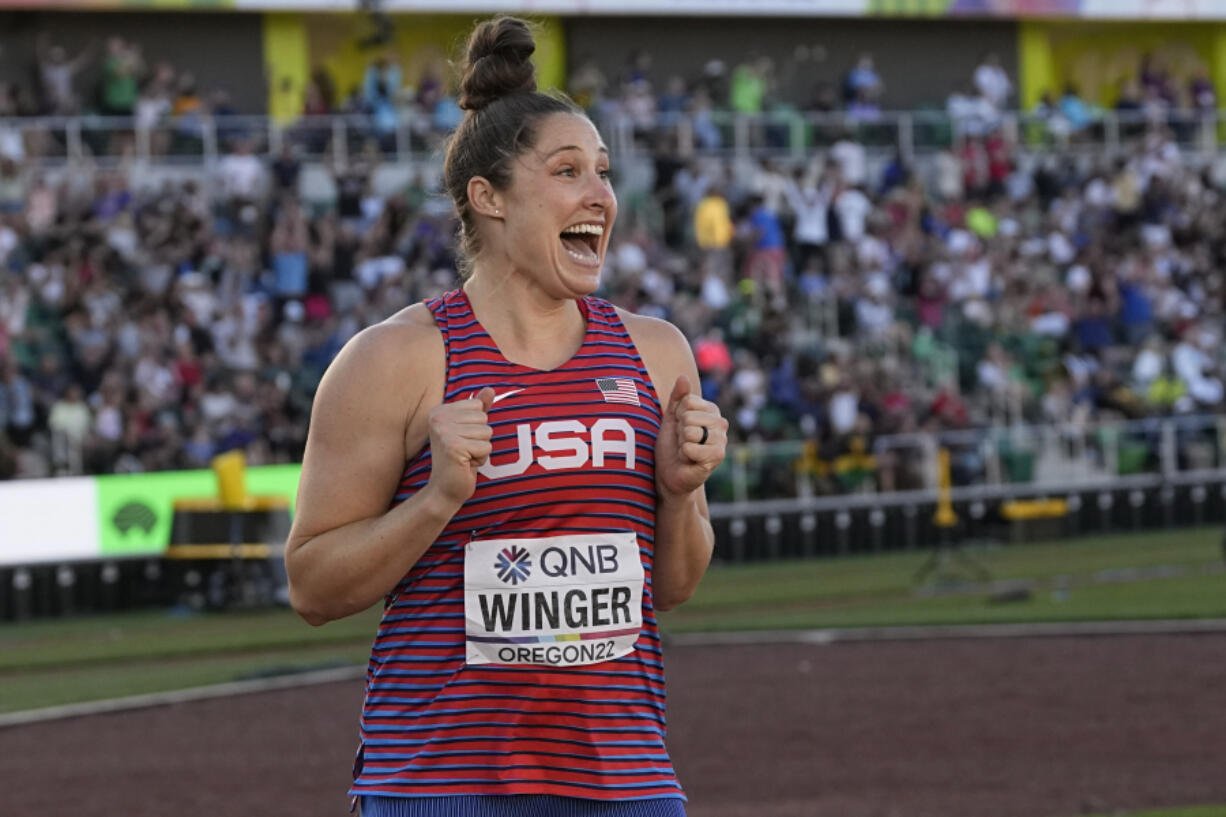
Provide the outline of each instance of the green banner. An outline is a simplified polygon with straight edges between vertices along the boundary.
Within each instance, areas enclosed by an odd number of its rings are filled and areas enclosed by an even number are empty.
[[[186,499],[215,499],[218,495],[216,479],[212,470],[199,470],[96,477],[99,536],[101,555],[108,556],[156,555],[165,551],[171,540],[175,501]],[[293,508],[301,465],[279,465],[248,468],[245,473],[247,493],[251,495],[273,495],[287,497]]]

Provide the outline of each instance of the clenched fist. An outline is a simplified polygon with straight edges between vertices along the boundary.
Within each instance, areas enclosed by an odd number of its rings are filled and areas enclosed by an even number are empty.
[[[662,496],[682,496],[699,488],[724,459],[728,424],[715,404],[702,398],[700,394],[693,392],[691,382],[684,376],[679,376],[675,382],[665,410],[655,448],[656,477],[657,489]]]
[[[477,471],[487,460],[491,452],[492,430],[488,422],[488,412],[495,394],[492,388],[486,387],[472,398],[439,405],[430,411],[428,420],[431,455],[431,474],[428,483],[445,498],[459,507],[475,492]]]

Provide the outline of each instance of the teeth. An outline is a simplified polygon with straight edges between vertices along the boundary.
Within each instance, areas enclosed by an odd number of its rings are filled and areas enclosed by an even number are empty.
[[[588,263],[597,257],[595,253],[581,254],[573,251],[568,248],[565,251],[572,257],[581,262]]]
[[[604,229],[602,225],[590,224],[579,224],[566,228],[562,234],[589,234],[598,236],[603,235]]]

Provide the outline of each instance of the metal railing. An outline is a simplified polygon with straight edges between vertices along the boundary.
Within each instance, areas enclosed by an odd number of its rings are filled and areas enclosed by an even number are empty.
[[[1014,111],[1000,113],[989,118],[954,117],[942,110],[885,111],[868,118],[844,112],[816,112],[784,111],[752,115],[718,112],[661,119],[646,129],[615,113],[599,123],[617,150],[624,151],[672,143],[684,154],[732,156],[769,156],[799,160],[848,136],[870,149],[898,152],[905,160],[956,147],[964,137],[977,137],[999,130],[1013,143],[1028,149],[1051,148],[1081,152],[1103,152],[1112,155],[1137,147],[1156,126],[1170,130],[1176,144],[1183,150],[1207,154],[1216,152],[1226,133],[1226,112],[1172,111],[1160,117],[1129,111],[1101,111],[1084,127],[1074,130],[1058,115]]]
[[[1020,425],[880,436],[866,442],[862,451],[844,445],[825,450],[815,441],[754,442],[729,446],[728,456],[707,484],[712,503],[740,506],[765,501],[798,507],[823,506],[837,507],[857,502],[873,505],[913,492],[935,496],[937,450],[950,450],[955,494],[1025,495],[1141,480],[1145,485],[1176,482],[1189,474],[1226,471],[1226,415],[1188,415],[1080,425]]]
[[[659,116],[647,127],[618,112],[599,115],[598,122],[615,155],[649,152],[661,145],[672,145],[683,154],[718,157],[767,157],[800,160],[849,136],[874,151],[897,152],[907,160],[957,146],[962,137],[1000,128],[1017,145],[1029,149],[1057,147],[1069,151],[1115,155],[1139,145],[1154,126],[1169,128],[1181,150],[1204,155],[1215,153],[1226,136],[1226,112],[1173,111],[1157,119],[1140,112],[1101,111],[1089,125],[1073,133],[1057,117],[1027,112],[1005,112],[988,120],[952,117],[942,110],[884,111],[869,117],[841,112],[780,111],[751,115],[717,111]],[[130,160],[176,163],[210,163],[225,153],[236,139],[247,141],[257,155],[276,155],[285,141],[293,145],[302,159],[329,161],[343,165],[362,153],[400,162],[436,159],[447,135],[428,117],[405,109],[393,125],[383,125],[364,113],[305,117],[286,123],[264,116],[213,116],[205,114],[168,118],[143,128],[134,118],[97,116],[14,118],[0,119],[0,144],[19,140],[26,158],[55,162],[91,158],[103,162]]]

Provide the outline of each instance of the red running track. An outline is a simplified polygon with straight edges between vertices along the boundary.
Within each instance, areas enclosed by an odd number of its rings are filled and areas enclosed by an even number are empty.
[[[1065,817],[1093,811],[1226,801],[1226,634],[850,644],[668,648],[665,657],[669,680],[670,749],[690,798],[690,817]],[[362,691],[360,682],[330,684],[0,729],[0,814],[36,817],[323,817],[347,814],[346,788]]]

